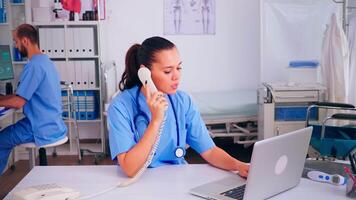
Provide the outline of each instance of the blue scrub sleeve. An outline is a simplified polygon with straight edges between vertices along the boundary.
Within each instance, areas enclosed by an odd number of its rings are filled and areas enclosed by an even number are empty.
[[[39,86],[42,80],[44,79],[45,73],[40,67],[36,67],[35,65],[27,64],[24,68],[20,78],[20,83],[16,91],[17,95],[22,97],[28,101],[29,101]]]
[[[214,147],[215,147],[215,145],[209,134],[204,122],[203,121],[199,112],[197,108],[192,101],[192,100],[188,95],[188,100],[184,103],[186,104],[188,109],[186,113],[186,117],[187,139],[187,144],[188,144],[196,151],[200,154]]]
[[[112,160],[115,160],[119,154],[129,151],[136,143],[134,139],[134,133],[133,133],[130,125],[131,121],[129,117],[129,113],[127,109],[124,104],[120,101],[114,101],[110,106],[108,110],[108,114],[109,136],[109,141]]]

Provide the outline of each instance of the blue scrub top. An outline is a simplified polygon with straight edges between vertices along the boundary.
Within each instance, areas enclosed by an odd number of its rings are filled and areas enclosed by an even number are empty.
[[[177,91],[174,95],[170,95],[173,102],[170,102],[168,97],[166,97],[170,105],[167,111],[167,117],[158,148],[150,166],[153,167],[170,164],[182,164],[186,163],[185,158],[177,158],[175,155],[175,150],[177,147],[177,136],[176,121],[172,107],[172,103],[174,105],[176,110],[179,129],[180,147],[185,148],[186,144],[190,145],[193,149],[199,153],[202,153],[214,147],[215,145],[208,133],[208,131],[196,107],[193,103],[191,98],[185,93],[181,91]],[[142,115],[138,115],[138,112],[136,98],[138,87],[136,86],[132,88],[124,91],[114,98],[108,110],[109,136],[109,140],[112,159],[115,160],[119,154],[129,151],[142,137],[147,127],[148,123]],[[147,105],[145,96],[139,91],[138,103],[142,112],[146,113],[150,121],[151,117],[151,114]],[[135,124],[134,119],[137,114],[138,117]]]
[[[16,94],[27,100],[27,101],[23,107],[23,113],[29,120],[22,120],[21,123],[27,123],[25,125],[33,132],[35,144],[38,146],[49,144],[59,140],[65,137],[67,129],[62,119],[61,96],[61,89],[59,76],[54,64],[47,55],[41,54],[37,54],[32,57],[28,64],[26,64],[20,77],[20,83],[17,89]]]

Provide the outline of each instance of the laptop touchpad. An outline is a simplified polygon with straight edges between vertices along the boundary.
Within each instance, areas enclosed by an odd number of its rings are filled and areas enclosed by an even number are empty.
[[[235,187],[246,183],[246,180],[243,178],[237,175],[235,176],[230,176],[222,179],[216,182],[218,184],[226,186],[235,186]]]

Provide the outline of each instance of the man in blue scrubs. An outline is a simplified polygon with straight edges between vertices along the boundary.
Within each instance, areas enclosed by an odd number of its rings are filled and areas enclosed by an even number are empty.
[[[66,135],[66,127],[62,119],[60,78],[57,71],[53,63],[48,56],[41,53],[38,43],[39,39],[37,30],[32,26],[28,24],[21,24],[15,31],[13,35],[15,44],[19,51],[24,57],[28,57],[29,61],[24,67],[22,74],[20,76],[19,84],[15,94],[0,97],[0,106],[10,108],[18,109],[23,108],[23,112],[25,117],[16,123],[6,128],[0,132],[0,173],[2,173],[7,163],[10,152],[17,145],[25,143],[33,142],[38,146],[49,144],[64,138]]]

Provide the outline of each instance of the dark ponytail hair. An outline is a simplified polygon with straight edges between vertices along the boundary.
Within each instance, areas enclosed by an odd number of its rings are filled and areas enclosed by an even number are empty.
[[[136,85],[141,86],[142,84],[139,79],[137,73],[140,66],[143,65],[151,70],[152,63],[155,62],[155,54],[163,50],[168,50],[174,48],[175,46],[173,43],[166,39],[161,37],[156,36],[147,39],[141,44],[135,44],[131,46],[127,52],[125,60],[125,70],[122,75],[122,77],[119,83],[119,89],[122,91],[126,89],[129,89]]]

